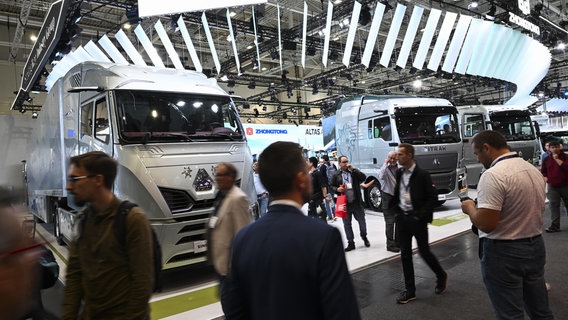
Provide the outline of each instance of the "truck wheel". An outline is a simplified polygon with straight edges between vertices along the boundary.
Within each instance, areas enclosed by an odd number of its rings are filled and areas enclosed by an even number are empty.
[[[54,214],[54,233],[56,240],[59,245],[64,245],[65,243],[62,236],[60,228],[59,215],[56,210],[56,212]]]
[[[365,199],[367,206],[371,209],[375,211],[380,212],[382,211],[382,201],[381,196],[380,185],[376,180],[372,185],[365,189]]]

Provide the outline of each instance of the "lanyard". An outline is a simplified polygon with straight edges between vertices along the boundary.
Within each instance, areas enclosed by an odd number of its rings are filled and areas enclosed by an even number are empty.
[[[516,153],[514,154],[508,155],[500,158],[494,162],[491,166],[492,167],[494,166],[499,162],[503,160],[514,158],[515,158],[519,157],[518,153]]]

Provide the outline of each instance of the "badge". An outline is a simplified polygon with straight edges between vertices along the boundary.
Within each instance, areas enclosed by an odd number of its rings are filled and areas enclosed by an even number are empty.
[[[352,184],[350,183],[345,183],[345,188],[348,189],[352,189]]]
[[[209,227],[211,228],[215,228],[216,223],[218,219],[218,217],[216,216],[212,216],[209,220]]]

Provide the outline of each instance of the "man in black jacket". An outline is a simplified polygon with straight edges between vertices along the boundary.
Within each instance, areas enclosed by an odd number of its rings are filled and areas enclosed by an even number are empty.
[[[433,210],[437,202],[437,195],[429,173],[419,168],[414,160],[414,148],[411,144],[401,143],[398,148],[397,155],[399,164],[402,168],[397,171],[394,200],[397,205],[397,230],[400,243],[402,265],[404,274],[406,291],[400,293],[397,299],[398,303],[404,304],[416,299],[414,273],[412,257],[412,237],[416,238],[420,254],[423,259],[437,276],[437,284],[434,292],[439,295],[445,291],[447,283],[447,274],[440,265],[437,259],[430,251],[428,237],[428,225],[433,219]]]
[[[345,156],[340,156],[338,160],[339,161],[340,171],[336,172],[330,183],[330,189],[339,195],[345,193],[347,200],[347,217],[343,219],[345,233],[348,241],[348,245],[345,249],[345,252],[355,250],[354,235],[352,227],[352,217],[354,216],[358,223],[359,223],[360,235],[366,247],[370,247],[370,243],[367,237],[367,232],[365,216],[361,191],[361,183],[365,182],[366,177],[364,173],[354,167],[349,163],[349,159]]]

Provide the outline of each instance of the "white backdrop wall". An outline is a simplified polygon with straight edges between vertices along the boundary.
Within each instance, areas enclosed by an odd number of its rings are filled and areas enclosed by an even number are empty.
[[[0,185],[9,188],[22,189],[24,186],[22,170],[22,160],[28,160],[29,150],[29,141],[33,128],[37,121],[31,118],[31,114],[27,113],[22,115],[0,115]]]
[[[313,152],[318,151],[323,149],[323,135],[322,128],[318,126],[301,125],[263,124],[255,124],[243,123],[247,138],[248,144],[253,155],[257,158],[260,153],[270,144],[277,141],[284,141],[295,142],[299,144],[303,147]]]

